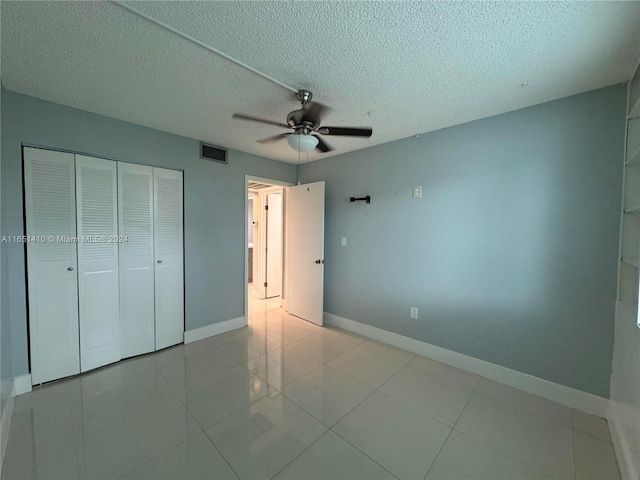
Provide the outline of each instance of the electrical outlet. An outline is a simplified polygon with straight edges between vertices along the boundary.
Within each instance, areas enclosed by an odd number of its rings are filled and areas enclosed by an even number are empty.
[[[342,236],[341,239],[341,243],[340,243],[342,247],[346,247],[347,245],[347,238],[346,236]]]
[[[422,198],[422,187],[421,185],[419,186],[414,186],[413,189],[413,195],[412,195],[414,199]]]
[[[410,307],[410,318],[413,319],[417,320],[418,318],[418,308],[416,307]]]

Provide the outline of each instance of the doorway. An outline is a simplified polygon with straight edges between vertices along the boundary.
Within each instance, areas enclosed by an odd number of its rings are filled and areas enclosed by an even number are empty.
[[[279,308],[283,306],[284,298],[285,273],[284,269],[285,243],[285,224],[284,207],[285,187],[292,184],[273,180],[254,177],[247,177],[246,184],[246,207],[245,211],[246,221],[246,280],[245,311],[248,317],[256,313]]]
[[[324,197],[325,185],[323,181],[294,186],[290,183],[246,175],[245,181],[245,318],[248,325],[250,316],[280,308],[289,315],[321,326],[323,322],[324,233]]]

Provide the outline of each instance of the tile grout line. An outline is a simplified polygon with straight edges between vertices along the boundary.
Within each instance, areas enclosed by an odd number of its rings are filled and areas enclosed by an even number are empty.
[[[141,464],[129,469],[121,476],[116,478],[122,478],[138,469],[162,455],[181,445],[198,434],[199,433],[189,436],[188,434],[184,442],[180,442],[153,456]],[[171,392],[175,394],[174,389],[157,368],[155,362],[152,358],[155,352],[149,352],[149,354],[145,354],[143,357],[146,361],[150,362],[154,370],[170,388]],[[138,405],[129,406],[122,410],[121,413],[127,412],[140,407],[150,400],[146,399]],[[154,389],[155,399],[158,400],[168,398],[166,394],[161,394],[157,389],[157,384]],[[81,414],[84,415],[84,401],[85,397],[81,392],[80,397],[80,406]],[[82,451],[86,454],[86,448],[84,444],[84,419],[83,424],[77,427],[83,429],[82,439],[83,445]],[[87,474],[86,457],[83,462],[84,468],[82,473]],[[124,360],[133,363],[139,360],[126,359]],[[80,473],[80,465],[78,462],[78,473]],[[193,419],[193,416],[189,411],[188,413]],[[82,385],[80,385],[80,390],[82,393]],[[181,403],[180,399],[176,394],[176,396]],[[76,433],[74,428],[74,435]],[[76,453],[76,457],[78,457],[77,452]]]
[[[297,378],[283,384],[277,388],[259,375],[251,371],[246,364],[253,360],[269,353],[268,352],[253,359],[249,359],[245,362],[240,364],[252,374],[264,381],[269,387],[273,388],[274,391],[256,400],[256,402],[269,396],[276,392],[291,402],[327,429],[322,434],[279,470],[271,477],[273,479],[324,436],[331,429],[316,418],[293,400],[286,396],[283,390],[284,386],[302,377],[311,373],[325,365],[321,361],[299,350],[294,348],[295,352],[306,356],[316,361],[320,362],[316,367]],[[282,341],[280,349],[284,350],[285,347],[290,346],[294,343],[311,337],[322,332],[316,332],[287,344]],[[222,453],[217,447],[212,439],[208,436],[207,431],[203,429],[204,433],[228,464],[239,479],[242,479],[233,469]],[[246,408],[252,404],[250,404],[233,413],[233,415]],[[220,422],[217,423],[208,428],[212,428]],[[269,336],[265,332],[265,337]],[[225,417],[222,421],[230,417]]]
[[[462,416],[468,405],[475,392],[477,387],[478,381],[475,386],[468,398],[465,404],[453,425],[450,427],[450,431],[435,457],[429,468],[426,473],[423,480],[426,480],[429,474],[436,462],[444,447],[448,441],[455,428],[455,427]]]
[[[347,439],[342,436],[336,431],[334,429],[339,423],[369,398],[376,393],[379,393],[383,395],[389,396],[379,389],[394,377],[408,365],[413,359],[413,358],[407,362],[396,372],[388,379],[382,384],[378,387],[373,387],[350,375],[344,372],[339,371],[358,381],[368,386],[373,389],[373,391],[344,415],[336,422],[330,427],[330,431],[331,431],[369,459],[381,468],[388,472],[392,476],[397,479],[398,477],[390,471],[357,447],[357,446],[353,444]],[[405,405],[404,402],[399,402]],[[332,368],[330,365],[326,365]],[[448,428],[451,428],[446,425]]]
[[[403,361],[407,364],[411,363],[417,356],[417,354],[402,349],[376,340],[371,339],[366,341],[359,345],[360,346],[374,353],[373,351],[375,347],[367,347],[366,344],[371,344],[375,345],[377,342],[383,346],[389,347],[392,349],[396,349],[406,353],[412,355],[408,360],[401,359],[399,354],[392,352],[384,352],[384,354],[394,358],[399,361]]]
[[[444,375],[443,373],[428,369],[416,364],[415,366],[413,363],[414,360],[419,357],[424,358],[429,358],[416,355],[415,358],[410,361],[408,365],[409,365],[433,375],[437,376],[442,379],[446,380],[450,382],[464,386],[468,388],[472,388],[472,392],[476,392],[475,391],[478,385],[483,377],[479,375],[464,371],[455,367],[448,366],[455,369],[460,370],[467,374],[477,377],[478,381],[472,387],[465,382],[458,380],[452,378]]]
[[[205,436],[219,454],[221,457],[229,467],[238,480],[242,480],[240,476],[235,470],[227,459],[223,454],[215,443],[203,428],[203,432]]]
[[[355,445],[350,442],[336,431],[335,431],[332,426],[329,430],[351,446],[371,461],[388,473],[394,478],[399,480],[399,477],[394,474],[375,460],[368,455]],[[337,425],[337,423],[333,426]]]
[[[438,452],[434,458],[434,459],[427,470],[426,474],[423,478],[423,480],[426,480],[429,474],[436,462],[445,445],[449,439],[451,435],[454,430],[451,428],[445,440],[438,451]]]
[[[207,433],[207,431],[198,420],[188,406],[182,399],[175,390],[175,388],[169,382],[158,368],[155,362],[154,362],[153,366],[161,377],[165,380],[182,405],[184,405],[185,410],[187,411],[193,420],[197,424],[201,431],[213,446],[231,470],[236,477],[241,480],[240,476],[231,465],[227,459],[222,453],[218,447],[215,443]],[[210,426],[209,428],[212,428],[219,423],[242,410],[247,407],[242,407],[241,409],[224,418]],[[178,445],[185,443],[189,440],[199,434],[195,434],[188,438],[183,442]],[[243,364],[237,363],[238,364],[225,370],[229,370]],[[266,397],[266,394],[258,399],[259,400]],[[153,458],[154,459],[161,455],[161,454]],[[187,389],[185,386],[185,394]],[[246,405],[248,406],[252,404]],[[235,359],[232,360],[236,361]]]
[[[162,373],[157,367],[156,363],[154,361],[154,367],[163,379],[167,382],[174,393],[178,399],[183,405],[188,413],[193,419],[199,427],[201,431],[213,446],[237,478],[241,480],[240,476],[237,473],[226,458],[222,453],[217,446],[209,436],[206,431],[182,399],[177,393],[172,385],[166,379]],[[186,443],[190,439],[194,437],[199,434],[195,434],[179,444]],[[161,454],[153,458],[155,459],[162,454]]]
[[[269,479],[273,480],[274,479],[283,471],[297,459],[302,455],[314,445],[330,431],[330,429],[328,429],[323,433],[315,440],[308,446],[304,449],[289,462],[283,467],[279,470]]]
[[[264,381],[273,391],[266,394],[254,400],[248,404],[234,411],[230,414],[220,419],[206,429],[212,428],[218,424],[248,407],[260,400],[261,400],[276,392],[280,393],[288,399],[292,401],[289,397],[286,397],[282,391],[271,384],[267,380],[263,379],[258,375],[251,371],[245,364],[261,356],[266,355],[271,352],[266,352],[263,354],[252,358],[247,360],[247,362],[243,363],[238,362],[235,358],[225,352],[218,346],[212,345],[211,347],[223,353],[234,361],[237,364],[222,371],[229,370],[238,366],[245,368],[249,373]],[[176,390],[169,382],[166,378],[158,368],[154,362],[154,367],[158,373],[159,373],[169,386],[173,392],[178,398],[185,408],[194,419],[206,435],[206,430],[197,420],[194,415],[191,411],[188,406],[178,394]],[[317,359],[297,350],[295,352],[306,355],[315,360],[322,362],[314,370],[321,367],[324,363]],[[184,389],[187,390],[187,387]],[[275,349],[271,351],[275,351]],[[307,411],[303,409],[305,412]],[[316,418],[312,416],[314,419]]]
[[[332,365],[328,363],[342,356],[347,353],[354,349],[350,349],[339,355],[322,363],[329,367],[334,369],[339,372],[350,377],[367,386],[374,389],[374,392],[380,388],[407,366],[410,361],[406,363],[402,366],[386,380],[380,386],[376,387],[367,383],[360,379]],[[357,345],[358,348],[362,345]]]
[[[295,343],[299,343],[300,341],[292,342],[289,346],[299,352],[307,355],[324,364],[325,364],[343,355],[352,350],[360,345],[350,341],[344,339],[340,339],[352,344],[353,346],[335,356],[331,358],[326,360],[318,359],[307,353],[302,351],[295,347]],[[319,334],[323,332],[318,332],[318,333],[305,338],[300,340],[301,341],[310,339],[313,335],[314,336]]]
[[[317,418],[310,412],[306,410],[303,406],[299,404],[293,399],[287,396],[284,391],[279,391],[283,396],[292,402],[306,413],[319,422],[324,426],[331,430],[337,424],[344,418],[348,415],[356,408],[377,391],[374,388],[370,393],[346,413],[342,416],[331,426],[327,426],[322,420]],[[317,367],[314,371],[320,368],[325,365],[324,364]],[[369,388],[373,388],[361,382],[361,383]],[[293,382],[288,383],[294,383]]]
[[[139,465],[136,466],[125,471],[125,473],[117,478],[121,479],[164,454],[185,443],[190,439],[203,432],[199,432],[189,436],[187,433],[185,441],[181,441],[165,450],[154,455]],[[154,370],[165,382],[169,387],[172,393],[175,394],[180,403],[183,403],[177,395],[171,385],[157,368],[155,361],[148,357],[147,360],[151,362]],[[138,408],[146,402],[146,400],[139,405],[130,406],[123,410],[124,412]],[[163,399],[167,396],[165,395],[158,395],[159,392],[154,387],[154,393],[156,393],[156,400]],[[83,413],[84,410],[84,395],[80,395],[80,406]],[[195,419],[189,410],[185,406],[185,409],[194,420],[195,422]],[[86,460],[85,462],[84,471],[83,473],[86,473]],[[83,451],[86,451],[86,447],[83,446]],[[79,463],[78,465],[78,472],[80,473]],[[84,434],[83,436],[83,443],[84,441]]]
[[[289,465],[312,446],[330,430],[341,438],[349,444],[355,448],[372,461],[377,465],[378,465],[386,471],[389,471],[380,465],[374,460],[369,457],[355,446],[338,434],[333,428],[343,419],[347,416],[355,409],[365,401],[372,395],[376,392],[380,390],[384,385],[401,372],[406,366],[411,364],[411,362],[418,356],[414,355],[414,356],[407,360],[400,360],[404,362],[404,365],[388,379],[384,383],[378,387],[374,387],[363,382],[359,379],[352,376],[347,373],[337,369],[336,370],[341,373],[353,379],[353,380],[368,386],[374,390],[370,393],[356,405],[350,410],[341,417],[338,421],[334,423],[332,427],[328,427],[322,423],[319,419],[315,419],[328,428],[326,431],[299,454],[280,470],[274,475],[276,476]],[[277,388],[270,384],[269,384],[267,379],[263,379],[274,391],[278,392],[286,398],[296,405],[308,414],[313,418],[315,418],[312,414],[299,405],[292,399],[287,396],[284,392],[284,387],[289,384],[315,371],[321,367],[325,365],[331,368],[335,368],[328,364],[328,363],[354,349],[358,346],[364,346],[361,344],[356,344],[354,342],[350,342],[355,344],[355,345],[350,348],[344,352],[336,356],[325,361],[321,361],[319,365],[297,378],[282,384],[280,388]],[[429,468],[425,477],[425,479],[428,475],[449,438],[452,432],[459,421],[463,413],[466,409],[470,401],[477,389],[480,382],[480,378],[474,386],[472,391],[467,400],[453,427],[449,427],[449,426],[445,424],[450,430],[449,434],[442,445],[439,451],[434,460]],[[318,332],[313,334],[307,335],[290,343],[281,342],[281,348],[289,347],[293,344],[304,340],[323,332]],[[236,363],[241,365],[246,368],[253,374],[260,378],[260,376],[250,371],[245,364],[237,362],[236,358],[231,357]],[[431,372],[425,369],[429,373],[431,373],[447,380],[454,381],[449,378],[441,375],[436,372]],[[309,356],[304,352],[301,351],[294,348],[294,350],[298,353]],[[264,396],[256,400],[257,401],[264,398]],[[227,352],[222,351],[228,356],[231,356],[225,353]],[[372,350],[367,348],[370,352]],[[575,475],[575,468],[574,470],[574,477]],[[251,360],[250,358],[246,363]],[[439,421],[435,419],[433,420]],[[204,430],[204,428],[200,427]],[[471,436],[472,440],[474,440]]]
[[[292,399],[287,396],[284,391],[280,391],[281,394],[321,424],[327,428],[327,431],[312,443],[314,444],[329,431],[330,431],[346,442],[370,460],[395,478],[399,478],[392,473],[346,439],[333,429],[335,426],[364,402],[371,396],[379,390],[356,378],[327,364],[330,361],[334,359],[332,358],[322,363],[314,369],[314,371],[324,366],[331,368],[344,375],[372,389],[371,392],[351,409],[341,417],[330,427],[329,427],[313,415]],[[303,453],[305,452],[303,451],[280,471],[276,475],[276,476]],[[333,358],[336,358],[337,358],[347,352],[347,351]],[[301,378],[311,372],[310,372],[300,377]],[[310,445],[305,451],[312,446]]]
[[[529,469],[533,469],[536,468],[524,461],[513,456],[512,454],[505,452],[482,440],[465,432],[455,429],[459,421],[471,400],[476,393],[490,397],[506,403],[511,404],[505,400],[495,397],[487,393],[477,390],[480,384],[480,380],[476,386],[452,428],[457,433],[466,437],[490,450],[506,457],[518,464]],[[542,475],[544,479],[550,479],[551,477],[544,470],[540,470],[538,473]],[[543,415],[539,415],[529,411],[525,410],[528,413],[536,415],[545,418]],[[569,427],[572,431],[572,443],[573,441],[573,428]],[[574,471],[574,480],[575,480],[575,469]],[[481,380],[486,377],[480,377]]]
[[[285,346],[289,346],[299,341],[305,340],[322,332],[314,332],[312,333],[303,335],[303,336],[291,341],[290,340],[287,344],[284,340],[281,342],[283,349]],[[271,338],[280,341],[280,339],[275,336],[270,336],[269,333],[264,333],[265,337]]]
[[[154,367],[157,371],[167,383],[183,405],[187,411],[198,425],[207,438],[218,452],[238,479],[241,479],[240,475],[233,468],[230,463],[214,442],[212,438],[208,435],[207,430],[214,427],[225,420],[241,411],[255,403],[271,395],[276,392],[278,393],[293,403],[306,413],[315,419],[315,417],[305,410],[292,400],[284,394],[285,393],[271,384],[266,379],[262,379],[261,377],[250,370],[245,364],[261,356],[266,355],[271,352],[266,352],[263,354],[253,358],[249,359],[245,363],[241,363],[218,347],[212,344],[212,347],[219,351],[220,351],[236,362],[236,365],[224,370],[229,370],[238,366],[245,368],[250,374],[264,381],[273,391],[266,394],[256,399],[252,402],[245,406],[244,406],[225,417],[219,420],[210,426],[205,429],[200,422],[196,418],[187,405],[177,393],[172,385],[168,381],[157,367],[154,361]],[[287,466],[297,458],[313,444],[328,432],[330,428],[323,424],[323,423],[316,419],[320,424],[327,428],[327,430],[302,452],[289,462],[283,469]],[[318,369],[325,364],[321,363],[311,371]],[[279,348],[283,348],[287,345],[282,344]],[[178,445],[180,445],[187,442],[182,442]],[[276,475],[281,472],[281,470],[276,473]],[[299,353],[303,354],[303,353],[296,350]],[[308,355],[310,358],[314,358]],[[284,387],[284,383],[281,387]],[[275,349],[271,351],[275,351]]]
[[[379,392],[379,393],[392,399],[411,409],[424,416],[450,429],[453,429],[453,427],[445,423],[441,420],[409,404],[404,401],[382,391]],[[386,381],[379,387],[375,390],[377,391],[381,388],[404,369],[409,364],[407,364]],[[463,409],[466,408],[466,403]]]

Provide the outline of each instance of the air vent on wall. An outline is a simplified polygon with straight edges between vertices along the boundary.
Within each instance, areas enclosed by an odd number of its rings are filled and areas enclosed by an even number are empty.
[[[200,142],[200,158],[214,161],[226,164],[228,163],[227,158],[227,150],[222,148],[207,144]]]

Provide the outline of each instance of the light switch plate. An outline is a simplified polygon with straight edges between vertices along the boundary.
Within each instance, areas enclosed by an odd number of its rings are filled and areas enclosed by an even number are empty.
[[[347,245],[347,238],[346,236],[342,236],[341,239],[341,243],[340,243],[342,247],[346,247]]]
[[[418,186],[414,186],[413,189],[413,199],[422,198],[422,186],[420,185]]]

